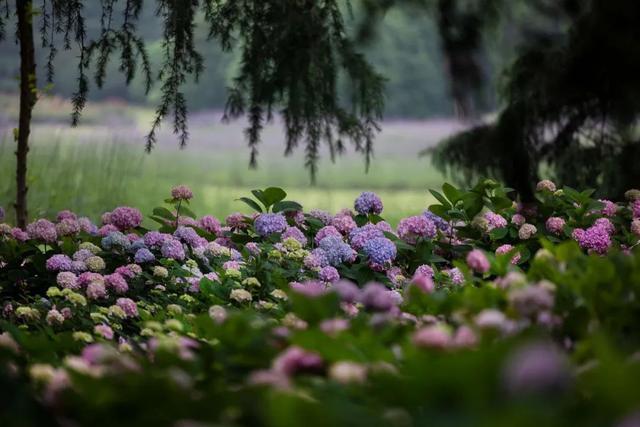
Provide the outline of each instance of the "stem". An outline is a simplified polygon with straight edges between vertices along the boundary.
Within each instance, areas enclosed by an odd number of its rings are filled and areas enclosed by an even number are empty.
[[[32,0],[16,0],[16,12],[18,20],[18,35],[20,46],[20,100],[19,123],[17,135],[16,166],[16,199],[15,206],[17,226],[24,229],[28,220],[27,199],[27,157],[29,149],[29,140],[32,112],[37,99],[36,92],[36,69],[32,14]]]
[[[179,220],[181,204],[181,200],[179,200],[176,211],[176,230],[179,226]]]

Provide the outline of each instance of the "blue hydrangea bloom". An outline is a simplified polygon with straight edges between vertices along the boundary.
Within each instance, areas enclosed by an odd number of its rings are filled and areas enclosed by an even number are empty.
[[[376,238],[384,237],[384,232],[373,224],[367,224],[362,227],[354,228],[349,234],[349,240],[353,248],[357,250],[360,250],[368,240]]]
[[[354,258],[355,254],[354,250],[339,237],[335,236],[328,236],[321,240],[318,247],[324,252],[324,255],[328,263],[333,266],[337,266]]]
[[[173,235],[177,238],[186,243],[192,246],[196,244],[200,237],[194,229],[190,227],[181,226],[176,229]]]
[[[383,204],[380,198],[375,193],[371,192],[363,192],[355,201],[354,206],[355,210],[362,215],[373,214],[377,215],[381,213],[383,209]]]
[[[380,238],[375,238],[366,242],[363,248],[364,252],[372,263],[378,265],[383,265],[394,260],[397,253],[397,249],[394,243],[390,240],[384,237]]]
[[[258,216],[255,221],[254,227],[257,234],[264,237],[269,235],[273,233],[280,233],[284,232],[287,227],[287,223],[286,219],[283,215],[279,214],[267,213],[263,213]]]
[[[145,263],[152,262],[156,259],[154,255],[149,249],[145,248],[140,248],[135,254],[134,259],[135,263],[140,264]]]
[[[127,236],[122,233],[118,231],[113,231],[103,238],[101,242],[103,249],[108,250],[116,249],[129,250],[131,243]]]
[[[129,250],[131,253],[135,253],[139,250],[145,248],[143,249],[147,249],[147,247],[145,244],[143,239],[141,239],[133,242],[130,246]]]

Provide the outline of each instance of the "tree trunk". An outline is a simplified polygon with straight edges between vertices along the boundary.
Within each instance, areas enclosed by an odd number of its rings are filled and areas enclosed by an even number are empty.
[[[20,47],[20,57],[21,61],[20,72],[20,99],[19,122],[17,135],[16,166],[16,197],[15,208],[17,225],[24,229],[26,225],[28,216],[27,203],[27,157],[29,149],[29,139],[32,111],[37,100],[36,87],[36,72],[32,6],[32,0],[16,0],[16,10],[18,21],[18,36]]]

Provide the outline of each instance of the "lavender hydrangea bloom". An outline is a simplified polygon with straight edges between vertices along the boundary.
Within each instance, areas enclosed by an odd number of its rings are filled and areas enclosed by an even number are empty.
[[[69,236],[74,235],[80,232],[80,225],[76,219],[68,218],[63,218],[56,226],[56,231],[59,236]]]
[[[379,238],[383,238],[385,233],[373,224],[367,224],[362,227],[357,228],[352,230],[349,234],[349,240],[353,248],[357,250],[361,250],[364,246],[366,242],[372,239]]]
[[[198,246],[199,241],[201,238],[193,228],[183,226],[179,226],[174,233],[173,236],[190,245],[191,246]]]
[[[328,261],[325,252],[319,248],[315,248],[310,254],[305,257],[304,262],[304,266],[308,269],[313,270],[318,269],[324,267],[328,265]]]
[[[416,243],[419,238],[432,239],[437,235],[437,228],[434,222],[428,219],[424,216],[414,216],[402,219],[399,224],[397,229],[399,238],[409,243]]]
[[[138,264],[148,263],[151,262],[155,261],[155,257],[154,255],[149,249],[145,248],[141,248],[135,253],[134,257],[134,261]]]
[[[310,216],[319,220],[325,225],[327,225],[331,224],[332,220],[332,215],[329,213],[325,211],[319,210],[311,210],[309,213]]]
[[[171,195],[173,199],[178,200],[184,200],[182,201],[190,200],[193,196],[192,190],[190,188],[185,185],[178,185],[180,186],[173,187],[171,191]]]
[[[338,294],[343,302],[352,303],[357,301],[360,297],[361,292],[357,285],[350,281],[346,280],[341,280],[333,284],[333,288]]]
[[[312,280],[303,283],[293,282],[290,284],[290,288],[294,291],[302,295],[313,298],[318,297],[325,294],[329,291],[327,287],[324,283],[318,281]]]
[[[423,211],[423,216],[430,220],[435,224],[438,229],[444,232],[448,231],[450,227],[448,222],[441,217],[432,212],[428,210]]]
[[[31,239],[41,240],[48,243],[54,243],[57,239],[57,233],[55,225],[51,222],[45,219],[40,219],[32,223],[27,225],[26,231]]]
[[[318,372],[322,369],[323,365],[322,359],[319,355],[315,354],[294,346],[295,347],[290,347],[276,358],[273,360],[273,370],[288,376],[292,376],[304,372]]]
[[[396,306],[397,300],[394,294],[382,284],[376,283],[368,283],[362,290],[359,300],[366,308],[376,311],[387,311]]]
[[[210,233],[216,234],[216,235],[220,234],[221,230],[221,225],[218,219],[212,216],[208,215],[201,218],[199,222],[200,227]]]
[[[320,280],[327,282],[333,283],[340,279],[340,275],[336,268],[332,266],[326,266],[320,270],[319,275]]]
[[[143,238],[144,242],[147,247],[155,249],[160,248],[166,239],[172,237],[168,234],[162,233],[155,231],[151,231],[146,233]]]
[[[279,214],[267,213],[263,213],[258,216],[255,221],[254,227],[257,234],[264,237],[274,233],[281,233],[286,230],[287,224],[286,219],[283,215]]]
[[[335,236],[328,236],[321,240],[319,246],[323,251],[325,256],[329,264],[333,266],[337,266],[345,262],[353,260],[355,257],[355,251],[339,237]]]
[[[583,248],[594,252],[598,254],[602,254],[606,253],[611,245],[611,238],[606,228],[602,226],[592,226],[585,230],[581,229],[575,229],[572,234],[572,236],[579,244]]]
[[[370,240],[364,245],[363,250],[368,257],[371,263],[378,266],[383,266],[388,263],[393,261],[395,258],[397,253],[397,249],[394,243],[388,239],[383,237],[381,238],[377,238]]]
[[[168,239],[162,244],[161,251],[162,255],[166,258],[168,258],[180,261],[184,259],[186,255],[182,244],[180,241],[173,239]]]
[[[322,228],[317,232],[315,237],[314,240],[317,246],[325,237],[331,236],[335,236],[341,238],[342,234],[338,230],[337,228],[331,225]]]
[[[138,227],[142,222],[142,214],[138,209],[124,206],[125,207],[119,207],[113,210],[109,216],[110,225],[111,224],[117,227],[120,231],[124,231],[130,229]]]
[[[307,243],[307,239],[303,232],[298,228],[296,227],[287,227],[285,231],[283,233],[281,237],[282,241],[286,240],[288,238],[292,238],[296,240],[304,247]]]
[[[128,298],[117,298],[116,305],[121,308],[128,317],[134,317],[138,315],[138,311],[136,303],[132,300]]]
[[[71,258],[66,255],[62,254],[56,254],[49,258],[46,262],[46,269],[50,271],[67,271],[71,270],[72,262]]]
[[[119,294],[123,294],[127,292],[129,288],[127,283],[125,279],[121,274],[117,273],[113,273],[104,277],[105,285],[114,290],[115,293]]]
[[[364,215],[371,214],[379,215],[383,210],[383,204],[380,198],[375,193],[371,192],[363,192],[355,201],[354,206],[355,210],[360,214]]]
[[[89,218],[85,217],[82,217],[77,220],[81,231],[93,235],[97,234],[98,230],[98,227],[94,224],[93,224]]]

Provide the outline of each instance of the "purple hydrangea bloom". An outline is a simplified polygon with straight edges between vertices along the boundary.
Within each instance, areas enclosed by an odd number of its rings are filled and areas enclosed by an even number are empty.
[[[599,218],[595,221],[593,226],[597,227],[601,227],[605,229],[609,235],[616,233],[615,232],[615,227],[613,223],[607,218]]]
[[[490,267],[489,261],[483,251],[478,249],[474,249],[467,254],[466,261],[467,265],[473,270],[479,273],[485,273],[489,271]]]
[[[284,232],[287,226],[287,222],[285,217],[281,214],[277,213],[263,213],[258,216],[255,220],[254,227],[257,234],[264,237],[274,233],[280,233]]]
[[[360,290],[357,285],[350,281],[346,280],[341,280],[333,284],[333,288],[338,294],[343,302],[351,303],[355,302],[360,299]]]
[[[199,226],[206,231],[210,233],[218,235],[221,231],[221,225],[218,219],[212,216],[208,215],[203,217],[199,220]]]
[[[68,218],[63,218],[56,226],[56,231],[59,236],[69,236],[74,235],[80,232],[80,225],[76,219]]]
[[[545,224],[547,231],[554,234],[559,235],[563,230],[566,223],[564,219],[560,217],[549,217],[546,222]]]
[[[397,303],[397,299],[393,293],[383,285],[378,283],[373,282],[365,285],[360,295],[359,301],[368,309],[376,311],[387,311],[394,307]]]
[[[77,276],[72,272],[59,272],[56,278],[56,282],[60,287],[69,289],[76,290],[80,288],[80,286],[77,282]]]
[[[57,239],[57,233],[55,225],[51,222],[45,219],[40,219],[28,225],[26,230],[30,238],[43,241],[49,243],[54,243]]]
[[[357,228],[352,230],[349,234],[349,240],[352,247],[357,250],[361,250],[364,246],[366,242],[372,239],[376,238],[380,238],[384,237],[383,231],[379,229],[376,225],[371,224],[367,224],[362,227]]]
[[[106,237],[109,233],[116,232],[120,231],[115,225],[109,224],[107,224],[98,229],[97,234],[102,237]]]
[[[155,257],[154,255],[149,249],[145,248],[142,248],[137,250],[134,256],[134,261],[138,264],[148,263],[151,262],[155,261]]]
[[[334,217],[331,224],[333,226],[341,233],[346,235],[352,231],[350,230],[356,229],[357,225],[353,218],[349,215],[343,214],[339,214]]]
[[[317,354],[306,351],[299,347],[294,346],[290,347],[274,359],[273,364],[273,370],[288,376],[292,376],[300,373],[319,372],[323,369],[323,363],[321,357]]]
[[[109,218],[109,223],[117,227],[120,231],[124,231],[130,229],[138,227],[142,222],[142,214],[138,209],[130,207],[123,206],[115,209],[110,213]]]
[[[328,265],[328,261],[325,254],[324,250],[318,248],[313,250],[310,254],[305,257],[304,262],[305,267],[310,270],[318,269],[324,267]]]
[[[383,210],[383,204],[380,198],[375,193],[371,192],[364,192],[355,200],[354,205],[355,210],[360,214],[365,215],[372,214],[379,215]]]
[[[281,238],[283,241],[288,238],[292,238],[298,241],[302,246],[306,246],[307,242],[307,239],[303,232],[298,228],[296,227],[287,227],[285,231],[282,233]]]
[[[172,238],[164,241],[161,248],[161,252],[163,257],[172,259],[180,261],[184,259],[186,255],[182,243],[178,240]]]
[[[98,281],[93,281],[88,284],[85,292],[87,297],[92,300],[102,299],[107,297],[107,291],[104,282]]]
[[[432,212],[428,210],[423,211],[423,216],[430,220],[435,224],[438,229],[444,232],[448,231],[449,229],[449,223],[441,217]]]
[[[127,283],[124,277],[118,273],[114,273],[109,275],[104,276],[105,284],[111,289],[113,289],[116,294],[123,294],[127,292],[129,288]]]
[[[484,214],[484,217],[487,221],[488,231],[499,228],[503,228],[507,226],[507,220],[500,215],[490,211]]]
[[[136,303],[132,300],[128,298],[117,298],[116,305],[121,308],[128,317],[134,317],[138,315],[138,311]]]
[[[602,208],[601,213],[601,214],[608,217],[612,217],[615,216],[617,211],[618,207],[615,203],[609,200],[604,199],[600,199],[598,200],[604,204],[603,210]]]
[[[93,235],[97,234],[98,230],[98,227],[94,224],[93,224],[89,218],[85,217],[82,217],[77,220],[81,231]]]
[[[150,248],[156,249],[160,248],[166,239],[171,237],[169,234],[161,233],[157,231],[150,231],[144,235],[143,239],[146,246]]]
[[[76,261],[83,261],[95,255],[89,250],[87,249],[80,249],[73,254],[73,260]]]
[[[309,213],[310,216],[319,220],[325,225],[330,225],[332,221],[332,215],[329,213],[325,211],[319,210],[311,210]]]
[[[451,280],[453,284],[460,285],[464,283],[464,276],[461,271],[457,268],[453,268],[442,272],[448,275]]]
[[[354,250],[340,238],[336,236],[328,236],[321,240],[319,246],[322,251],[323,251],[328,263],[333,266],[337,266],[345,262],[354,260],[356,255]]]
[[[72,259],[66,255],[62,254],[56,254],[49,258],[46,262],[46,269],[50,271],[67,271],[71,270],[72,266]]]
[[[312,280],[302,283],[294,282],[290,283],[290,288],[299,294],[314,298],[322,295],[326,294],[329,290],[325,284],[321,282]]]
[[[173,236],[193,247],[198,245],[201,238],[193,228],[183,226],[179,226],[174,233]]]
[[[561,388],[567,385],[571,375],[566,358],[553,344],[545,342],[533,342],[520,348],[507,360],[504,372],[504,380],[507,389],[514,394],[531,393],[543,393]]]
[[[397,249],[394,243],[390,240],[384,237],[383,237],[370,240],[364,245],[363,250],[368,257],[370,262],[374,265],[379,266],[383,266],[388,263],[392,262],[395,258],[397,253]]]
[[[193,197],[193,193],[190,188],[185,185],[178,185],[180,186],[173,187],[171,191],[171,195],[173,199],[178,200],[185,200],[183,201],[189,200]]]
[[[23,242],[28,241],[29,237],[28,233],[20,229],[20,228],[15,227],[11,229],[11,234],[14,239],[18,241]]]
[[[579,244],[583,248],[594,252],[598,254],[602,254],[606,253],[611,245],[611,239],[607,229],[601,226],[592,226],[585,230],[577,228],[573,231],[572,236]]]
[[[66,219],[77,220],[77,215],[73,212],[69,210],[63,210],[57,213],[56,219],[59,223],[60,222]]]
[[[434,222],[428,219],[424,216],[412,216],[401,220],[397,228],[398,236],[403,240],[409,243],[416,243],[419,238],[432,239],[437,235],[437,228]]]
[[[432,267],[428,265],[424,264],[417,267],[414,273],[414,277],[417,276],[433,277],[434,275],[434,271]]]
[[[332,236],[336,236],[340,238],[342,238],[342,234],[338,230],[337,228],[331,225],[322,228],[317,232],[315,237],[314,240],[317,246],[325,237]]]
[[[323,281],[332,283],[338,281],[340,279],[340,275],[336,268],[332,266],[326,266],[321,269],[319,273],[319,278]]]

